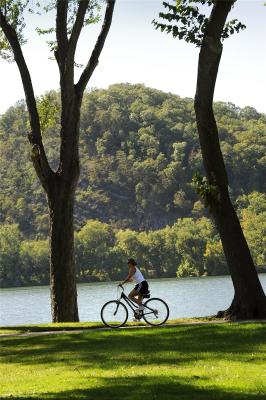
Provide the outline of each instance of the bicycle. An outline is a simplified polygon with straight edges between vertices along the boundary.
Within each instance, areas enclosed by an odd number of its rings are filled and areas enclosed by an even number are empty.
[[[164,324],[167,320],[169,316],[169,309],[167,303],[163,300],[159,298],[150,298],[143,304],[144,310],[137,313],[138,305],[133,302],[124,292],[124,288],[121,284],[120,286],[122,290],[120,296],[117,300],[111,300],[104,304],[101,310],[101,318],[103,323],[107,326],[113,328],[118,328],[123,326],[126,324],[129,315],[127,305],[133,312],[135,319],[140,320],[142,317],[147,324],[154,326],[158,326]],[[121,302],[122,299],[126,302],[127,306]],[[148,295],[143,297],[146,298],[150,296]]]

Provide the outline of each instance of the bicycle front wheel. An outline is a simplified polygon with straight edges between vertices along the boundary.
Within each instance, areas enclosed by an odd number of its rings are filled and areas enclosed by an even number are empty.
[[[153,298],[148,300],[147,300],[144,305],[143,318],[148,324],[155,326],[161,325],[166,322],[169,316],[169,310],[168,306],[164,300],[157,298]]]
[[[115,300],[107,302],[102,308],[101,311],[101,318],[104,324],[109,327],[114,328],[118,328],[124,325],[126,322],[128,318],[128,311],[125,305],[118,301]]]

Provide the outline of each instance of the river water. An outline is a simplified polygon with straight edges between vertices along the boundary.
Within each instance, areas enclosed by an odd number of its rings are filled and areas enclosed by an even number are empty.
[[[169,319],[188,317],[194,317],[205,316],[214,314],[219,310],[225,309],[229,306],[233,296],[233,288],[230,276],[220,276],[218,277],[210,277],[174,279],[149,280],[152,297],[159,297],[164,299],[168,303],[170,311]],[[26,324],[35,324],[51,322],[50,307],[50,291],[48,286],[11,288],[0,289],[0,326],[8,326]],[[102,283],[78,284],[78,301],[80,321],[100,321],[100,311],[102,306],[106,301],[117,298],[118,294],[117,287],[115,282],[106,282]],[[266,274],[260,274],[260,279],[266,293]],[[133,287],[132,284],[126,284],[126,294]]]

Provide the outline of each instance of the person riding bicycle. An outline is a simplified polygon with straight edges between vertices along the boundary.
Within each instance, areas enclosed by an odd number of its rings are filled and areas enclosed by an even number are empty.
[[[136,313],[140,316],[143,310],[144,310],[144,306],[142,305],[142,301],[145,295],[149,294],[149,286],[143,275],[139,269],[136,265],[137,265],[136,261],[132,258],[130,258],[127,263],[129,268],[129,270],[128,275],[125,280],[120,283],[119,286],[122,285],[127,282],[134,281],[135,281],[136,285],[132,291],[130,292],[128,296],[131,300],[139,305],[139,307],[136,311]]]

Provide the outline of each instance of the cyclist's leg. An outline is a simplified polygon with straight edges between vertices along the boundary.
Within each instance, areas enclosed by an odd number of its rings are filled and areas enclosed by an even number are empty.
[[[149,286],[147,282],[148,281],[143,281],[140,287],[140,290],[138,291],[139,295],[138,294],[138,299],[140,302],[142,306],[142,301],[144,297],[149,291]]]
[[[140,304],[141,306],[143,298],[143,294],[141,293],[139,293],[137,299],[138,297],[138,304]]]
[[[142,305],[142,301],[143,295],[139,293],[138,292],[135,288],[129,293],[129,295],[128,296],[130,300],[131,300],[140,306]]]

